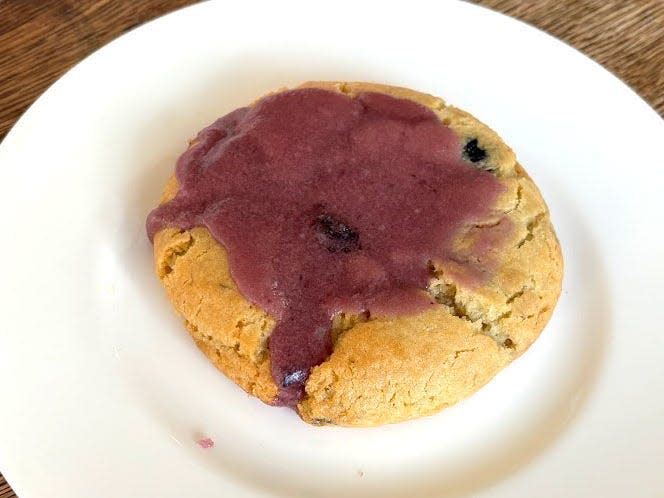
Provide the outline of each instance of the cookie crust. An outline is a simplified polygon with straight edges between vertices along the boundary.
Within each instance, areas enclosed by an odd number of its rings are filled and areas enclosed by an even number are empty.
[[[460,254],[480,237],[490,240],[493,234],[509,234],[487,254],[495,270],[488,281],[480,287],[464,283],[454,263],[431,261],[431,279],[428,291],[440,305],[415,315],[394,318],[338,315],[333,322],[334,351],[327,361],[312,369],[298,411],[303,420],[316,425],[370,426],[397,422],[435,413],[473,394],[535,341],[551,316],[561,289],[563,265],[561,251],[544,200],[532,180],[516,161],[514,153],[495,132],[469,114],[446,104],[442,99],[403,88],[367,83],[309,82],[300,86],[322,88],[352,96],[360,92],[374,91],[415,101],[429,108],[466,143],[473,140],[487,155],[476,164],[495,173],[505,190],[486,219],[462,229],[456,242]],[[275,322],[266,312],[243,298],[231,276],[226,251],[203,226],[189,230],[166,228],[154,236],[154,259],[157,273],[176,312],[183,317],[193,340],[218,369],[249,393],[270,404],[279,391],[272,378],[267,340]],[[166,202],[177,194],[178,184],[173,176],[166,185],[161,201]]]

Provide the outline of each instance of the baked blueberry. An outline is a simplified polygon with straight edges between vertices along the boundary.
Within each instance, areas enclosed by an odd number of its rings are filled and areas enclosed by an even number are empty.
[[[348,253],[360,249],[359,234],[347,224],[328,214],[317,216],[315,224],[318,240],[331,252],[341,252]]]
[[[476,163],[484,160],[487,156],[486,151],[478,145],[478,140],[475,138],[468,141],[465,146],[463,154],[465,158],[471,162]]]
[[[303,370],[297,370],[290,373],[285,376],[282,383],[283,387],[288,387],[293,385],[302,383],[307,377],[307,373]]]

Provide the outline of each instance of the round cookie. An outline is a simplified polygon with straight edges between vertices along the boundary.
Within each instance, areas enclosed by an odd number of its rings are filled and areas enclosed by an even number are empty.
[[[438,304],[416,314],[390,318],[340,313],[334,317],[332,331],[333,351],[327,360],[311,370],[303,398],[296,407],[301,417],[308,423],[365,426],[385,424],[431,414],[472,394],[533,343],[549,319],[561,289],[562,257],[546,206],[536,186],[515,159],[514,154],[493,131],[467,113],[447,105],[441,99],[402,88],[364,83],[309,82],[301,86],[321,88],[353,96],[361,92],[378,92],[414,101],[429,108],[460,137],[467,160],[494,174],[504,188],[487,218],[461,229],[455,242],[456,251],[472,260],[472,246],[481,240],[501,242],[488,251],[494,267],[490,279],[479,286],[462,279],[461,262],[431,262],[428,292]],[[184,317],[186,326],[198,346],[222,372],[248,392],[272,404],[279,391],[271,373],[268,339],[276,320],[242,296],[230,273],[226,250],[202,227],[185,230],[165,228],[154,235],[155,268],[176,311]],[[167,183],[161,202],[173,199],[179,188],[174,177]]]

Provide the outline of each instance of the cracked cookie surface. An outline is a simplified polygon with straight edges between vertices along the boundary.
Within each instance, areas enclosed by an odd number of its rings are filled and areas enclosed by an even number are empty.
[[[363,91],[376,91],[412,100],[428,107],[460,137],[469,161],[494,174],[505,188],[487,218],[464,228],[455,242],[458,257],[453,261],[431,261],[429,293],[440,304],[416,315],[388,318],[340,314],[334,318],[332,334],[334,349],[327,361],[312,369],[298,411],[307,423],[355,426],[379,425],[431,414],[472,394],[533,343],[550,317],[561,287],[562,263],[560,249],[539,191],[515,159],[514,154],[493,131],[466,113],[447,105],[440,99],[406,89],[362,83],[312,83],[304,84],[353,95]],[[176,311],[184,317],[187,328],[199,347],[219,369],[248,392],[270,404],[279,392],[271,376],[267,341],[276,321],[241,295],[230,274],[226,251],[204,227],[183,231],[168,227],[154,236],[154,252],[157,272]],[[464,274],[479,261],[494,268],[489,279],[478,286]],[[162,203],[172,198],[179,187],[173,177],[165,188]]]

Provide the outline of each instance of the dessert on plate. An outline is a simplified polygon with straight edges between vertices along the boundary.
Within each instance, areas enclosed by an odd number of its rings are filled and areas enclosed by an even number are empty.
[[[474,393],[534,342],[552,314],[561,289],[562,253],[539,190],[497,134],[472,116],[432,96],[403,88],[367,83],[309,82],[296,88],[277,91],[224,116],[200,132],[177,162],[175,173],[166,184],[161,202],[147,217],[147,233],[153,242],[156,272],[196,344],[219,369],[242,388],[268,404],[293,406],[304,421],[319,425],[368,426],[396,422],[432,414]]]

